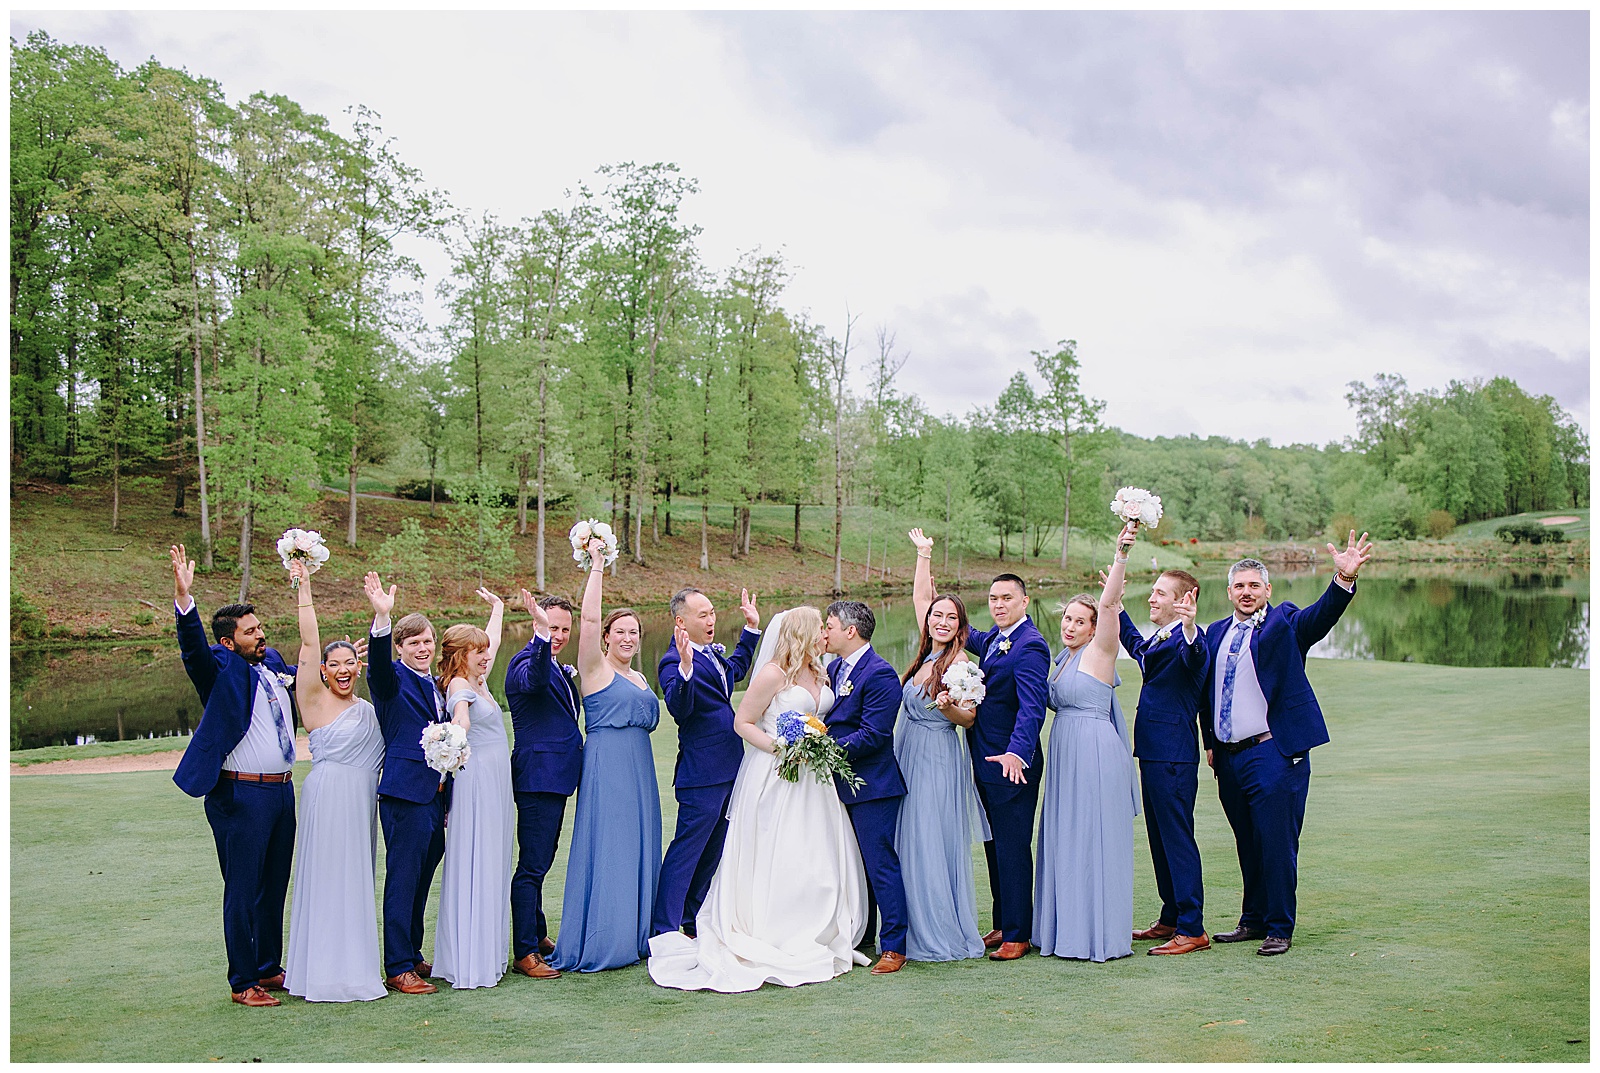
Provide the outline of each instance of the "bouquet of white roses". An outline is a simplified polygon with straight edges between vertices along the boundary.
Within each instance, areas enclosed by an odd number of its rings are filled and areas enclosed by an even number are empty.
[[[984,672],[976,663],[969,660],[956,663],[947,669],[941,680],[954,703],[959,705],[970,701],[975,706],[983,701],[986,695],[986,687],[984,683]],[[936,707],[936,703],[928,703],[925,708],[931,709]]]
[[[275,546],[287,571],[294,560],[304,561],[307,575],[316,572],[331,556],[320,532],[291,528],[284,533]],[[291,586],[298,589],[299,579],[291,577]]]
[[[1152,528],[1159,524],[1163,511],[1160,497],[1144,489],[1130,486],[1119,489],[1110,505],[1112,513],[1126,522],[1130,521]]]
[[[587,572],[592,568],[587,548],[589,541],[595,538],[600,539],[604,545],[604,561],[601,566],[610,566],[618,557],[618,540],[609,524],[593,519],[578,521],[569,531],[569,539],[572,546],[574,559],[581,569]]]
[[[440,785],[443,785],[445,776],[458,772],[470,760],[471,748],[467,743],[466,731],[454,722],[430,723],[424,730],[420,741],[427,765],[441,774]]]
[[[786,711],[777,716],[774,741],[779,776],[787,781],[798,783],[801,767],[808,769],[820,783],[826,783],[838,775],[853,791],[865,784],[854,772],[842,747],[827,734],[826,726],[820,719],[793,711]]]

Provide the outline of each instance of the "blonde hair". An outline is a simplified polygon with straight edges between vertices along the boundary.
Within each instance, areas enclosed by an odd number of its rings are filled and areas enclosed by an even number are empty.
[[[808,666],[819,681],[826,681],[826,672],[822,662],[823,646],[821,638],[822,615],[815,607],[799,606],[786,612],[779,626],[771,662],[783,672],[786,685],[794,685],[801,670]]]
[[[453,678],[459,677],[468,681],[473,680],[467,662],[472,652],[489,648],[488,634],[479,627],[469,624],[455,624],[445,630],[441,640],[440,674],[439,679],[440,688],[444,689]]]

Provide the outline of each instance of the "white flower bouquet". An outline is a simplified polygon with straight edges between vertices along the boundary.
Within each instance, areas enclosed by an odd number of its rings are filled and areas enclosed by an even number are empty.
[[[290,564],[296,560],[304,561],[307,575],[317,571],[331,556],[320,532],[291,528],[282,535],[276,546],[285,569],[290,569]],[[299,578],[291,578],[292,588],[298,588]]]
[[[1160,497],[1144,489],[1130,486],[1119,489],[1110,505],[1112,513],[1126,522],[1133,522],[1152,528],[1159,524],[1163,511]]]
[[[592,538],[599,538],[604,544],[604,561],[601,566],[610,566],[618,557],[618,539],[609,524],[593,519],[578,521],[569,531],[569,539],[572,546],[574,559],[581,569],[587,572],[591,567],[587,546]]]
[[[986,695],[986,687],[984,683],[984,672],[976,663],[969,660],[956,663],[947,669],[941,680],[954,703],[959,705],[970,701],[975,706],[983,701]],[[925,708],[931,709],[936,707],[936,703],[928,703]]]
[[[440,783],[441,787],[446,776],[460,771],[471,757],[471,747],[467,743],[466,732],[459,725],[449,722],[439,723],[430,723],[424,730],[420,740],[427,766],[441,774]]]

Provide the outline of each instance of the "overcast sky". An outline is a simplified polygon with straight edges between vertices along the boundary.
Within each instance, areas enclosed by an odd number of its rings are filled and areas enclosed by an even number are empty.
[[[13,37],[40,27],[60,39],[99,46],[128,68],[148,57],[218,80],[233,101],[259,90],[284,94],[348,130],[344,107],[358,102],[378,111],[403,156],[462,207],[512,220],[560,203],[563,192],[606,162],[672,160],[701,183],[686,216],[703,227],[701,256],[718,270],[752,247],[781,250],[796,271],[784,304],[839,330],[847,302],[863,330],[886,323],[911,355],[899,381],[939,414],[991,403],[1010,375],[1060,338],[1077,340],[1086,391],[1107,401],[1105,420],[1140,435],[1191,434],[1321,443],[1353,433],[1344,383],[1397,371],[1416,389],[1501,373],[1556,399],[1589,427],[1589,34],[1588,13],[506,13],[12,12]],[[423,258],[435,282],[448,263],[434,251]]]

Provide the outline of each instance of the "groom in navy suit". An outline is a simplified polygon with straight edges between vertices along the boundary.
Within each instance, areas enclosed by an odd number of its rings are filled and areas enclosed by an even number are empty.
[[[1291,603],[1271,604],[1268,567],[1254,559],[1240,560],[1229,569],[1229,596],[1235,614],[1208,627],[1206,637],[1212,664],[1202,696],[1201,727],[1209,762],[1215,770],[1221,802],[1235,836],[1243,881],[1243,907],[1236,929],[1213,937],[1223,944],[1261,939],[1260,956],[1280,955],[1290,948],[1295,920],[1298,846],[1309,785],[1309,750],[1330,740],[1324,717],[1304,671],[1307,652],[1332,629],[1353,598],[1358,571],[1372,554],[1364,532],[1359,543],[1352,529],[1344,552],[1328,544],[1337,571],[1322,597],[1304,610]]]
[[[391,626],[390,617],[395,601],[395,585],[385,592],[376,572],[368,572],[363,583],[375,615],[369,636],[369,687],[386,747],[378,789],[379,818],[386,844],[384,898],[384,951],[386,987],[407,994],[427,994],[438,990],[424,979],[433,967],[421,958],[426,900],[437,867],[443,855],[449,782],[428,766],[420,742],[429,723],[447,721],[442,698],[429,671],[434,649],[434,630],[424,615],[409,613]]]
[[[970,631],[966,648],[978,656],[987,692],[967,733],[977,791],[993,836],[984,846],[993,898],[993,930],[983,937],[992,960],[1012,960],[1024,956],[1029,948],[1033,918],[1033,877],[1032,841],[1043,762],[1039,741],[1045,714],[1051,656],[1048,644],[1027,615],[1028,599],[1025,583],[1018,575],[1006,573],[993,579],[988,603],[995,626],[990,631]]]
[[[908,911],[895,838],[900,806],[907,789],[893,751],[893,734],[903,695],[900,681],[892,666],[873,650],[869,642],[875,630],[875,618],[867,605],[858,601],[834,601],[826,610],[824,637],[826,651],[838,657],[829,666],[830,685],[837,700],[824,718],[829,734],[843,748],[855,774],[864,784],[854,791],[836,776],[836,789],[850,816],[870,887],[865,940],[872,939],[874,909],[881,911],[882,926],[877,940],[881,956],[870,972],[881,975],[898,971],[905,963]]]
[[[747,623],[732,654],[714,642],[716,612],[703,591],[691,587],[674,594],[669,608],[674,620],[674,640],[658,663],[658,681],[669,713],[679,727],[679,746],[674,775],[674,795],[678,805],[676,831],[662,862],[652,917],[651,936],[681,929],[693,934],[694,921],[721,858],[727,827],[726,812],[745,743],[733,730],[732,690],[750,669],[759,635],[760,616],[748,592],[742,590],[740,609]]]
[[[1168,570],[1156,578],[1148,603],[1156,633],[1144,639],[1125,609],[1120,616],[1121,644],[1139,664],[1143,677],[1134,727],[1134,755],[1138,758],[1145,819],[1161,909],[1158,921],[1132,935],[1133,940],[1166,940],[1147,954],[1176,955],[1210,948],[1203,921],[1203,880],[1193,821],[1199,760],[1198,713],[1209,661],[1205,639],[1194,623],[1199,582],[1183,570]]]
[[[195,570],[182,545],[170,548],[175,580],[176,629],[183,663],[205,709],[174,775],[174,782],[190,797],[205,797],[205,812],[213,833],[224,882],[223,923],[232,1001],[246,1006],[267,1007],[281,1004],[268,990],[283,990],[282,921],[296,831],[292,770],[294,759],[293,668],[265,643],[264,631],[250,603],[220,607],[211,618],[215,645],[208,646],[191,591]]]
[[[583,742],[578,728],[579,696],[574,667],[558,663],[555,657],[565,646],[572,632],[572,605],[561,596],[546,596],[536,600],[524,589],[520,597],[535,623],[535,634],[507,665],[505,689],[515,735],[511,761],[514,796],[517,809],[519,858],[511,884],[513,970],[527,976],[542,979],[559,977],[561,973],[543,960],[554,951],[542,905],[542,886],[555,856],[567,801],[580,782]]]

